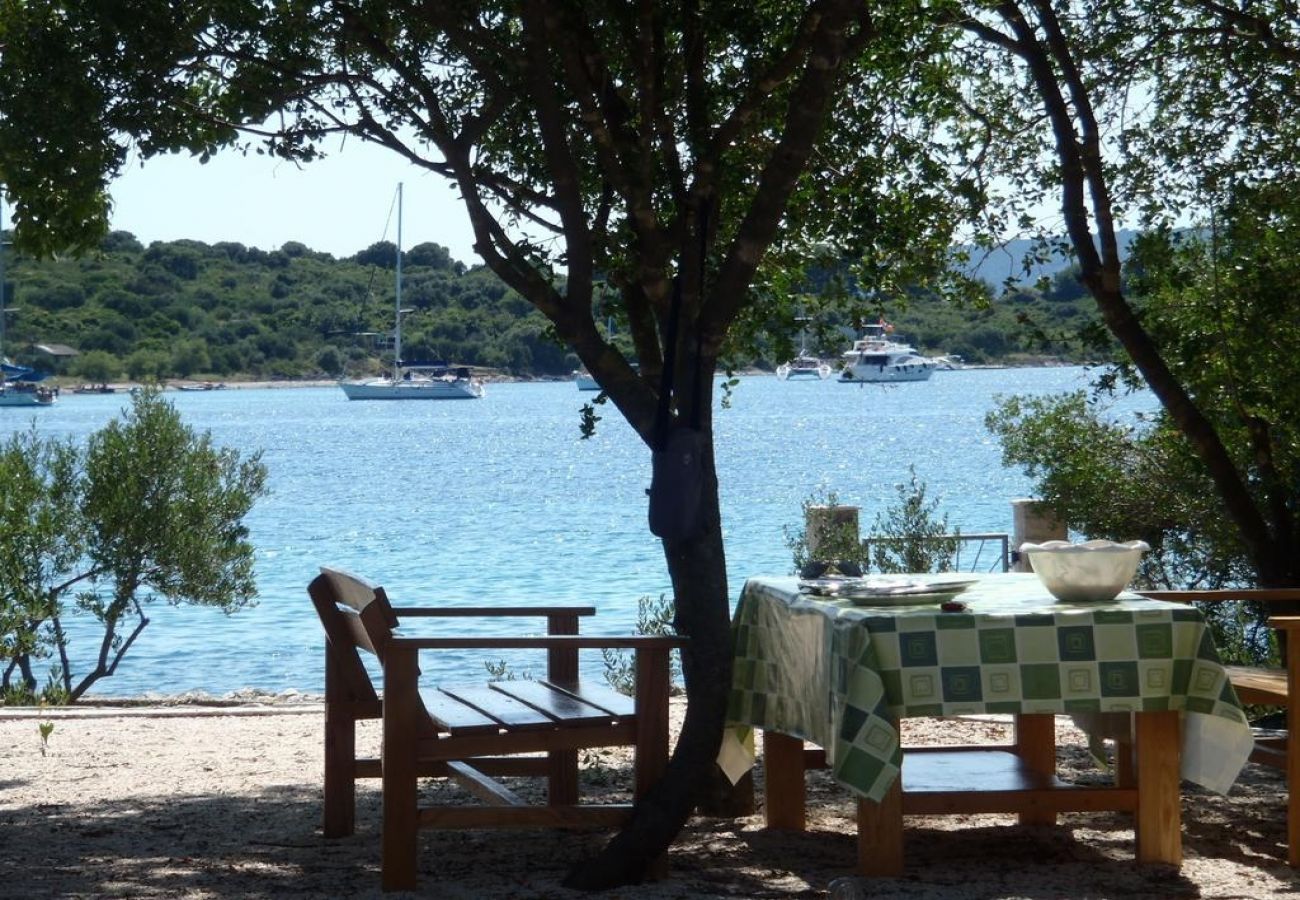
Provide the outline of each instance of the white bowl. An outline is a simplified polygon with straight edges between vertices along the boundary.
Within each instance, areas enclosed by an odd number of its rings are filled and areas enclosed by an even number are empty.
[[[1069,602],[1094,602],[1111,600],[1132,580],[1143,552],[1149,550],[1149,545],[1142,541],[1116,542],[1105,540],[1091,540],[1076,544],[1065,541],[1054,540],[1041,543],[1023,543],[1019,549],[1049,592],[1059,600]]]

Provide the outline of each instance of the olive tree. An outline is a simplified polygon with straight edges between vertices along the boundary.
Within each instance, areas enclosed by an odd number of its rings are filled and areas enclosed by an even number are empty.
[[[91,436],[83,449],[29,432],[12,437],[0,451],[0,576],[0,647],[4,658],[3,689],[27,697],[41,688],[37,670],[40,661],[53,658],[50,678],[44,690],[48,699],[75,701],[102,678],[111,676],[148,624],[151,603],[194,604],[234,612],[255,602],[254,551],[242,520],[265,489],[266,470],[256,453],[245,460],[238,451],[214,447],[209,435],[195,433],[155,389],[138,393],[122,416]],[[102,629],[89,669],[75,672],[65,622],[72,615],[92,615]]]

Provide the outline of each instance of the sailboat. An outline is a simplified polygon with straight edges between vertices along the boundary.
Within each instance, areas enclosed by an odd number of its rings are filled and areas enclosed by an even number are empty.
[[[4,241],[0,235],[0,407],[43,407],[53,405],[57,396],[57,389],[39,384],[48,376],[31,368],[9,364],[3,354],[5,318],[4,299]],[[0,207],[0,232],[3,224],[2,207]]]
[[[805,326],[801,332],[801,345],[798,355],[791,360],[776,366],[775,375],[781,380],[805,379],[809,378],[823,380],[827,379],[833,371],[830,366],[808,352],[806,344],[807,330]]]
[[[419,362],[402,360],[402,316],[412,310],[402,308],[402,186],[399,182],[397,193],[397,234],[395,292],[394,358],[392,371],[374,379],[350,381],[340,380],[339,385],[349,400],[415,400],[478,399],[484,396],[484,386],[473,377],[469,368],[462,366],[453,367],[444,362]]]

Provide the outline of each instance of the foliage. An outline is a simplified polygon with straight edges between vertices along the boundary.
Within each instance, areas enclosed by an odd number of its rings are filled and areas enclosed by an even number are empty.
[[[69,364],[67,374],[86,382],[110,382],[118,379],[324,377],[375,372],[391,363],[392,275],[354,257],[339,259],[302,248],[297,254],[186,240],[153,243],[146,250],[127,233],[114,232],[104,240],[95,256],[43,259],[8,252],[5,272],[19,311],[8,320],[6,351],[18,361],[48,369],[51,361],[30,349],[37,343],[64,343],[82,353]],[[567,376],[579,362],[547,332],[545,319],[487,271],[443,264],[448,251],[435,244],[419,244],[405,254],[404,304],[415,310],[402,323],[407,355],[500,369],[513,376]],[[160,261],[184,252],[186,278],[175,274],[176,262],[160,268]],[[73,305],[63,300],[71,291],[81,299]]]
[[[841,571],[847,568],[866,572],[873,568],[882,573],[950,571],[955,564],[959,543],[950,531],[946,513],[937,518],[940,498],[929,498],[927,485],[917,477],[914,466],[909,466],[909,482],[896,486],[898,504],[878,511],[866,541],[859,539],[857,508],[843,506],[835,491],[816,491],[802,503],[801,528],[785,527],[786,544],[791,550],[795,573],[801,572],[811,563],[829,562]]]
[[[909,482],[896,486],[898,505],[888,507],[877,515],[865,543],[869,550],[870,564],[881,573],[901,573],[944,572],[953,570],[960,541],[950,529],[946,512],[938,517],[940,497],[927,498],[927,485],[916,477],[915,465],[909,465]]]
[[[0,655],[6,661],[0,686],[8,699],[40,695],[49,702],[74,702],[101,678],[111,676],[149,621],[146,610],[152,602],[187,603],[233,612],[254,602],[253,550],[243,521],[256,498],[265,492],[266,472],[256,453],[245,461],[237,451],[213,447],[209,435],[194,433],[155,389],[136,394],[128,411],[89,438],[86,448],[40,437],[33,431],[16,435],[0,450],[0,515]],[[69,615],[91,615],[103,629],[93,664],[85,673],[75,673],[64,625]],[[49,683],[41,688],[36,665],[53,659]]]
[[[676,633],[673,623],[674,615],[674,602],[662,593],[656,602],[646,594],[637,599],[637,633],[647,635],[671,635]],[[635,693],[635,654],[631,651],[602,648],[606,680],[619,692],[629,696]],[[670,673],[670,686],[674,693],[678,693],[681,680],[680,653],[675,650],[671,652]]]
[[[1101,397],[1080,391],[1052,397],[1004,398],[986,420],[986,427],[1001,440],[1004,464],[1022,468],[1033,481],[1033,491],[1071,531],[1093,538],[1146,541],[1152,549],[1142,557],[1138,580],[1147,587],[1218,588],[1248,578],[1249,563],[1222,506],[1190,449],[1161,415],[1150,421],[1129,423],[1117,418]]]
[[[1136,244],[1130,281],[1146,327],[1178,380],[1187,385],[1243,479],[1248,501],[1268,517],[1277,547],[1293,559],[1300,546],[1288,527],[1300,483],[1300,370],[1291,349],[1300,338],[1300,321],[1289,292],[1300,272],[1294,251],[1300,208],[1296,187],[1284,183],[1237,188],[1215,220],[1194,231],[1153,231]],[[1010,434],[1017,428],[1009,418],[1000,425],[1004,444],[1060,508],[1073,510],[1079,528],[1096,537],[1141,537],[1154,547],[1142,570],[1154,583],[1176,587],[1208,588],[1258,585],[1266,575],[1191,441],[1184,437],[1165,410],[1139,431],[1102,423],[1099,411],[1087,416],[1078,398],[1070,410],[1040,407],[1020,422],[1030,433]],[[1224,605],[1206,611],[1216,619],[1217,636],[1228,655],[1249,658],[1272,652],[1263,621],[1268,611]],[[1137,373],[1126,367],[1108,375],[1102,384],[1142,383]]]
[[[836,563],[839,569],[856,567],[863,571],[870,562],[859,538],[857,508],[843,505],[836,491],[818,488],[802,502],[799,526],[784,526],[785,541],[792,554],[793,572],[801,573],[812,563]]]

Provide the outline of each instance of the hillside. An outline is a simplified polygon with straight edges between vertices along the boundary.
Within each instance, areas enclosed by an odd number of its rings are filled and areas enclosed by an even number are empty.
[[[155,242],[145,248],[128,232],[113,232],[95,257],[41,261],[7,254],[5,353],[18,361],[50,369],[52,360],[32,350],[34,344],[65,344],[81,354],[58,367],[61,374],[89,381],[214,377],[260,379],[330,377],[378,371],[391,347],[395,245],[382,242],[343,260],[292,242],[270,252],[236,243]],[[403,355],[409,359],[443,359],[519,377],[559,377],[576,368],[576,356],[554,342],[546,319],[486,270],[453,260],[442,246],[426,242],[403,253],[403,306],[413,310],[403,319]],[[986,310],[959,310],[934,301],[915,301],[905,310],[891,313],[900,333],[930,353],[957,353],[977,363],[1065,353],[1058,347],[1040,347],[1025,319],[1050,332],[1075,330],[1094,316],[1091,305],[1068,272],[1061,272],[1048,292],[1026,289],[1007,295]],[[836,334],[819,349],[827,357],[837,357],[848,341]],[[758,358],[737,360],[737,364],[771,366],[775,362]]]

